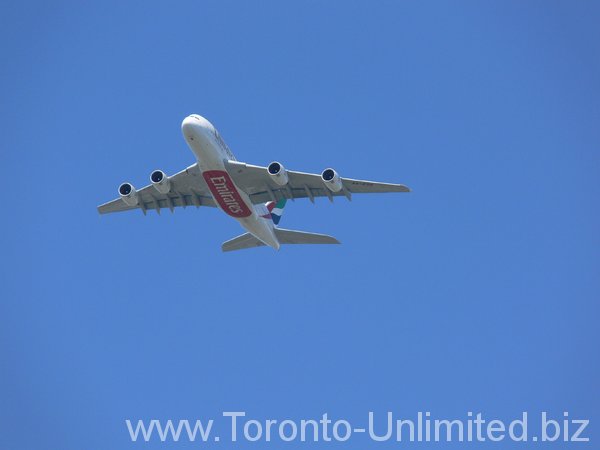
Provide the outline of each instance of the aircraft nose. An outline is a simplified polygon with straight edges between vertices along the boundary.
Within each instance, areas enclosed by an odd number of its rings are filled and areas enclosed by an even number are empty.
[[[191,116],[187,116],[181,123],[181,131],[185,132],[187,129],[191,128],[194,121]]]
[[[212,125],[208,120],[203,117],[196,114],[192,114],[184,119],[181,126],[183,134],[187,138],[191,139],[195,136],[209,135],[213,133],[214,129]]]
[[[187,116],[183,121],[181,125],[182,132],[187,136],[191,132],[192,132],[196,123],[195,119],[191,116]]]
[[[194,125],[201,128],[208,130],[212,130],[213,128],[212,124],[208,120],[201,116],[197,114],[191,114],[184,119],[182,123],[182,128],[185,126]]]

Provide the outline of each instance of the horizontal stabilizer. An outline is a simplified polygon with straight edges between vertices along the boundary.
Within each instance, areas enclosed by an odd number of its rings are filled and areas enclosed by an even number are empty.
[[[222,251],[225,252],[257,247],[266,245],[264,243],[250,233],[245,233],[225,242],[222,245]]]
[[[275,233],[278,240],[281,244],[340,244],[340,242],[335,238],[331,236],[323,234],[314,233],[299,231],[276,228]]]
[[[339,244],[340,242],[332,236],[322,234],[276,228],[274,231],[280,244]],[[245,233],[230,240],[222,243],[222,251],[226,252],[257,247],[264,246],[264,243],[250,233]]]

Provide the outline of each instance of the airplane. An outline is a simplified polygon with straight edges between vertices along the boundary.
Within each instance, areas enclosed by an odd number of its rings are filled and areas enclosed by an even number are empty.
[[[313,204],[316,197],[327,197],[331,202],[337,196],[344,196],[350,201],[352,194],[365,193],[410,192],[409,188],[403,185],[342,178],[333,168],[327,168],[319,175],[288,170],[280,163],[275,161],[264,167],[244,163],[237,160],[215,127],[205,118],[194,113],[183,120],[181,127],[184,138],[196,158],[196,163],[171,176],[167,176],[162,170],[155,170],[150,175],[151,183],[138,191],[130,182],[122,183],[117,190],[120,197],[97,207],[100,214],[139,209],[145,214],[150,209],[155,209],[160,214],[161,209],[169,208],[172,213],[175,207],[197,206],[217,207],[238,221],[247,232],[223,243],[221,250],[225,252],[263,246],[268,246],[279,251],[282,244],[340,244],[338,240],[329,235],[284,229],[278,227],[287,199],[308,198]]]

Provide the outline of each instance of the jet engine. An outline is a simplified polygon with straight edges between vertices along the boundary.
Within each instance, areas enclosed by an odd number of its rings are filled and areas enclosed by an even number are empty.
[[[136,206],[139,201],[137,192],[135,188],[131,183],[125,182],[120,185],[118,191],[121,198],[128,206]]]
[[[268,172],[273,181],[280,186],[284,186],[288,183],[289,179],[288,174],[286,170],[283,165],[276,161],[269,164],[268,168]]]
[[[171,189],[169,177],[161,170],[156,170],[151,173],[150,178],[152,184],[157,191],[162,194],[167,194]]]
[[[321,177],[326,187],[331,191],[336,193],[342,190],[343,188],[342,180],[336,171],[330,168],[327,168],[322,172]]]

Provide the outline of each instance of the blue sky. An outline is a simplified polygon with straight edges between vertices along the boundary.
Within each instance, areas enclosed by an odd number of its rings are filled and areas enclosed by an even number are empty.
[[[0,7],[0,103],[2,184],[5,190],[0,263],[0,448],[167,448],[167,443],[131,444],[124,419],[219,418],[221,411],[243,410],[255,418],[318,418],[324,413],[365,424],[368,410],[411,418],[418,410],[453,419],[478,410],[487,417],[511,420],[525,411],[592,419],[587,435],[597,441],[599,360],[600,217],[598,213],[600,124],[600,8],[594,2],[209,2],[15,2]],[[142,187],[155,167],[172,174],[195,161],[180,132],[180,121],[191,112],[211,119],[239,160],[263,165],[277,159],[290,169],[317,172],[331,165],[343,176],[406,183],[414,190],[408,195],[355,196],[352,201],[289,202],[282,223],[285,227],[333,234],[344,243],[340,246],[296,246],[221,254],[220,243],[240,233],[240,225],[215,209],[193,209],[145,216],[137,212],[99,217],[95,206],[115,197],[118,184],[126,180]],[[342,446],[358,449],[373,443],[358,435]],[[484,448],[512,448],[507,441]]]

